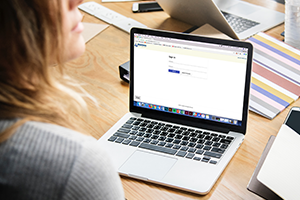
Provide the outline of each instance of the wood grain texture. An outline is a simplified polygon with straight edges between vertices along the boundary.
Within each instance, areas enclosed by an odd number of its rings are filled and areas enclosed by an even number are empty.
[[[72,77],[79,81],[88,92],[98,100],[97,106],[88,101],[91,116],[90,120],[84,119],[86,132],[97,139],[99,138],[128,111],[128,84],[120,80],[118,66],[123,63],[129,60],[129,34],[113,26],[110,26],[86,44],[86,52],[79,58],[71,62],[66,65],[67,73]],[[266,144],[271,135],[276,135],[288,112],[291,106],[272,120],[266,119],[250,111],[247,132],[245,140],[208,195],[202,196],[174,189],[129,178],[122,177],[122,182],[127,200],[146,199],[261,199],[246,189],[247,185]],[[133,2],[111,3],[103,3],[99,0],[94,1],[125,16],[132,18],[144,24],[150,28],[182,32],[192,27],[192,26],[171,18],[164,12],[140,13],[135,14],[131,12],[131,7]],[[245,0],[247,1],[279,11],[284,13],[284,5],[275,2],[270,0]],[[282,24],[270,30],[266,31],[266,33],[278,39],[283,39],[280,35],[284,28]],[[106,23],[86,13],[83,21],[94,23],[104,24]],[[294,106],[300,106],[299,100],[291,105]]]

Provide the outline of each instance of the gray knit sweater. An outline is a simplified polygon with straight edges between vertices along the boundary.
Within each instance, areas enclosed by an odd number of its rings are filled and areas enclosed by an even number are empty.
[[[116,200],[120,199],[124,200],[124,195],[120,179],[117,173],[103,149],[102,150],[95,139],[63,127],[39,122],[27,122],[17,130],[13,136],[6,141],[0,144],[0,199],[7,200],[14,199],[33,199],[46,200],[55,199],[64,200],[71,199],[73,200],[78,199],[82,200],[89,199],[103,199],[107,200],[111,199]],[[0,133],[9,126],[16,120],[0,120]]]

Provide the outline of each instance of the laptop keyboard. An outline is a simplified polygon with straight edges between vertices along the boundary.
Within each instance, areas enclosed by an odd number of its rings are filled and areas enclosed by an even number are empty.
[[[235,15],[222,11],[221,11],[224,17],[225,17],[229,24],[233,29],[236,33],[240,33],[259,24],[258,22],[252,21]]]
[[[108,140],[108,141],[154,151],[168,154],[204,162],[212,164],[217,164],[219,160],[234,139],[234,137],[197,129],[193,129],[149,120],[148,119],[134,118],[132,117],[116,132]]]

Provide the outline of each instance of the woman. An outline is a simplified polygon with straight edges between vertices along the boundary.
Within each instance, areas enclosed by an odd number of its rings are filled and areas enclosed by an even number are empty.
[[[81,35],[83,28],[81,21],[82,17],[77,7],[83,0],[0,0],[0,7],[0,107],[0,199],[124,199],[124,194],[119,176],[105,153],[96,143],[94,138],[86,136],[75,131],[80,129],[76,120],[70,113],[70,108],[77,108],[77,113],[86,114],[86,104],[82,97],[87,96],[77,83],[73,81],[64,74],[63,63],[78,57],[85,51],[85,44]]]

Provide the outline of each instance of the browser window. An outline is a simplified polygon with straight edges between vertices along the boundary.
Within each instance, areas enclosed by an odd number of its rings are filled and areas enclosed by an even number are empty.
[[[134,95],[135,106],[138,106],[168,112],[211,120],[240,125],[242,118],[243,104],[247,59],[247,49],[238,47],[213,44],[152,36],[135,34],[134,61],[135,68]]]

